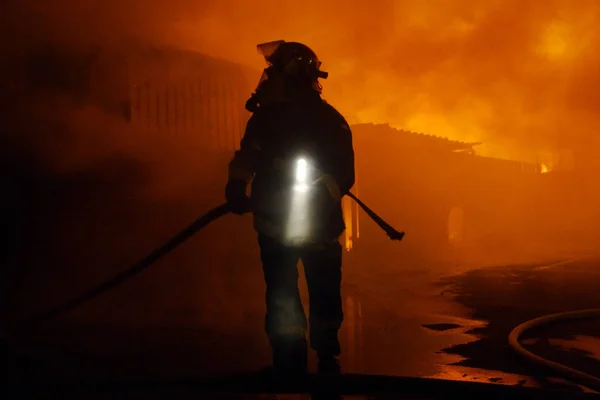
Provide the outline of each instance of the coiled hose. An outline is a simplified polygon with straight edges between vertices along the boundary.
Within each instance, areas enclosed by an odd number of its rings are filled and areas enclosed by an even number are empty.
[[[519,325],[511,331],[508,337],[508,341],[511,348],[526,359],[541,366],[552,369],[569,378],[575,382],[579,383],[595,391],[600,392],[600,378],[588,374],[556,362],[545,359],[525,349],[519,342],[519,338],[527,331],[540,326],[556,322],[580,319],[596,318],[600,317],[600,309],[589,309],[576,311],[558,313],[544,316],[527,321]]]

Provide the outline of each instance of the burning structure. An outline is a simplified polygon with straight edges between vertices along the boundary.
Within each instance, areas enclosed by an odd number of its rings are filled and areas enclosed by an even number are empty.
[[[353,126],[358,176],[358,191],[361,197],[389,218],[393,225],[399,226],[408,232],[405,245],[429,252],[444,254],[451,248],[505,243],[511,238],[517,238],[514,231],[515,221],[524,222],[528,217],[529,188],[539,180],[541,170],[538,165],[477,156],[475,148],[479,143],[466,143],[433,136],[397,130],[387,125],[362,124]],[[365,238],[372,237],[370,224],[361,224],[360,236]],[[358,212],[356,218],[364,219]]]
[[[561,207],[576,210],[576,201],[557,203],[558,195],[548,201],[548,194],[561,188],[556,174],[547,174],[547,169],[539,165],[480,156],[476,154],[477,143],[468,143],[397,130],[387,125],[360,124],[353,126],[357,167],[356,193],[393,224],[409,232],[405,246],[442,254],[449,249],[475,247],[500,249],[509,244],[521,246],[532,238],[543,238],[555,219],[552,210]],[[246,67],[190,51],[128,43],[112,49],[89,48],[76,54],[44,49],[24,59],[16,87],[31,91],[51,88],[69,93],[77,103],[90,105],[125,123],[127,128],[122,134],[139,138],[155,160],[174,159],[173,152],[163,151],[174,143],[178,143],[176,158],[191,160],[184,168],[212,171],[208,183],[215,188],[206,190],[207,197],[219,201],[228,159],[239,144],[249,114],[243,109],[246,98],[253,90],[258,72]],[[376,235],[352,200],[345,197],[344,204],[347,231],[343,240],[348,250]],[[572,225],[571,220],[585,218],[594,208],[588,200],[587,212],[579,217],[561,217],[566,227]],[[191,187],[198,183],[189,181],[184,184]]]
[[[37,119],[46,125],[47,114],[31,111],[32,104],[54,114],[55,102],[48,102],[48,93],[59,93],[71,109],[92,109],[94,118],[83,118],[83,124],[73,124],[68,113],[53,120],[52,131],[81,139],[89,148],[103,147],[103,156],[122,153],[136,162],[123,165],[99,186],[85,174],[78,181],[61,174],[19,197],[10,189],[7,197],[24,211],[11,213],[10,228],[19,229],[23,252],[34,260],[15,257],[15,275],[22,275],[23,287],[30,287],[31,277],[21,264],[37,265],[40,284],[29,290],[44,300],[73,286],[87,287],[92,278],[85,278],[80,265],[86,265],[85,275],[105,276],[116,260],[127,262],[147,251],[204,210],[222,202],[228,162],[237,147],[249,114],[242,107],[253,89],[260,72],[198,53],[149,46],[125,45],[116,49],[88,48],[76,51],[42,48],[13,62],[14,81],[0,87],[12,96],[2,112],[28,129],[26,122]],[[472,253],[524,255],[528,253],[563,254],[579,247],[592,250],[597,243],[600,202],[592,175],[560,170],[542,171],[542,166],[478,156],[476,144],[398,130],[384,124],[353,124],[357,179],[353,192],[394,226],[408,233],[401,246],[391,242],[347,196],[343,201],[347,229],[343,240],[350,260],[344,267],[350,276],[353,268],[377,268],[378,259],[386,258],[388,266],[398,260],[398,269],[410,264],[411,255],[446,260]],[[158,268],[140,278],[129,291],[114,295],[110,320],[161,321],[180,321],[191,315],[196,322],[219,332],[248,323],[247,309],[262,310],[262,283],[256,239],[248,219],[226,218],[196,236],[194,243],[172,255],[173,268]],[[151,164],[155,186],[178,202],[156,201],[155,194],[132,200],[126,174],[138,163]],[[370,311],[347,286],[345,348],[351,349],[362,339],[357,317]],[[54,161],[71,156],[80,149],[62,141],[52,147]],[[76,317],[84,321],[106,318],[101,306]],[[56,271],[73,278],[56,283]],[[44,243],[45,248],[30,250],[31,241]],[[215,293],[228,300],[215,307]],[[42,136],[34,136],[32,142],[49,143]],[[53,284],[44,292],[38,289],[48,282]],[[80,207],[73,213],[64,204]],[[24,187],[20,176],[14,188]],[[5,301],[11,312],[15,301]],[[124,141],[134,143],[128,147],[118,146]],[[61,255],[65,242],[72,246]],[[54,229],[50,239],[46,227]],[[99,254],[91,261],[88,254]]]

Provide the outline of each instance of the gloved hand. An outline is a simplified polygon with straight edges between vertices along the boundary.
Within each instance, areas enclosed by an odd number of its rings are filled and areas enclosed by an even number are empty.
[[[251,210],[250,204],[250,200],[247,195],[246,192],[247,183],[242,180],[231,180],[226,184],[225,195],[226,199],[231,211],[232,212],[237,215],[243,215]]]

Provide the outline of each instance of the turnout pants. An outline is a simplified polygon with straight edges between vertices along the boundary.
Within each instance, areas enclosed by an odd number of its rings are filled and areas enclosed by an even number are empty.
[[[297,264],[300,259],[303,263],[309,294],[309,307],[310,345],[317,353],[320,361],[337,357],[341,352],[338,334],[343,318],[341,291],[342,246],[337,241],[316,249],[290,248],[267,236],[259,234],[259,242],[266,286],[266,309],[265,328],[273,351],[273,365],[278,370],[303,372],[307,371],[307,321],[299,293]]]

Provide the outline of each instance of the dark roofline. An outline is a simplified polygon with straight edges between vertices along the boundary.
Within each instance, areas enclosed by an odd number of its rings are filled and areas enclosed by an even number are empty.
[[[183,57],[200,60],[209,64],[223,66],[221,67],[240,71],[249,78],[255,77],[257,82],[261,71],[244,64],[238,63],[222,58],[212,56],[195,50],[180,48],[175,45],[162,43],[155,43],[134,37],[123,37],[119,39],[107,41],[92,41],[84,43],[62,43],[52,38],[32,46],[31,49],[34,53],[39,50],[54,52],[57,51],[67,54],[81,55],[94,54],[125,54],[129,52],[134,53],[147,53],[159,55],[161,54],[172,57],[179,55]]]
[[[211,62],[242,70],[256,76],[257,81],[260,76],[260,71],[249,66],[222,58],[212,56],[202,52],[184,48],[177,47],[177,45],[161,43],[153,43],[133,38],[125,38],[121,40],[120,45],[115,46],[116,48],[146,51],[152,51],[158,53],[175,54],[179,54],[183,56],[188,56],[200,58],[205,60]]]
[[[428,134],[418,132],[414,132],[402,129],[397,129],[387,124],[361,123],[352,125],[353,130],[364,128],[374,128],[380,130],[384,133],[391,134],[389,133],[398,134],[400,138],[409,139],[416,139],[422,142],[426,141],[449,148],[455,151],[462,150],[474,151],[472,147],[484,144],[481,142],[464,142]]]

